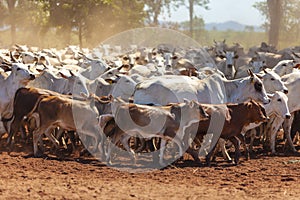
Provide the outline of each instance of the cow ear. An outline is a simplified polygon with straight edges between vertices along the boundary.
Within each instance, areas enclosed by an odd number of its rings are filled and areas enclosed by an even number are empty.
[[[264,73],[268,74],[268,72],[264,67],[263,69]]]
[[[58,73],[62,76],[60,77],[62,77],[66,79],[70,78],[68,77],[61,72]]]
[[[239,58],[239,54],[238,56],[237,52],[234,52],[234,57],[232,58],[237,59]]]
[[[218,57],[222,59],[226,58],[226,56],[225,56],[221,54],[222,55],[218,55]]]
[[[259,79],[263,79],[263,77],[261,75],[257,74],[256,75]]]
[[[70,69],[69,72],[71,76],[75,76],[75,75]]]
[[[250,76],[253,77],[254,77],[254,75],[251,69],[248,69],[247,71]]]
[[[300,63],[296,64],[293,68],[297,68],[298,70],[300,67]]]
[[[104,80],[110,84],[113,84],[113,80],[111,79],[106,79]]]
[[[185,98],[183,99],[184,103],[188,105],[190,102],[188,99]]]
[[[11,68],[11,66],[5,64],[4,66],[3,64],[0,66],[5,72],[13,70]]]
[[[252,108],[252,100],[249,102],[247,102],[247,108],[250,109]]]
[[[270,99],[274,97],[274,94],[267,93],[267,95]]]
[[[111,101],[113,101],[114,98],[113,97],[110,93],[108,96],[108,99]]]
[[[194,102],[193,100],[189,102],[190,109],[191,107],[192,109],[195,105],[195,100]]]
[[[86,99],[90,99],[88,98],[91,97],[86,94],[82,92],[80,92],[80,96]]]

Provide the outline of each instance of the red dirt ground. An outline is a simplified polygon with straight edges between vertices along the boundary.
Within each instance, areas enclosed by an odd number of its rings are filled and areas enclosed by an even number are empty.
[[[0,199],[299,199],[300,191],[300,157],[294,156],[273,156],[264,155],[260,148],[256,148],[257,153],[256,158],[246,161],[243,157],[239,166],[233,166],[222,161],[222,158],[218,158],[218,162],[211,167],[197,167],[193,161],[191,161],[187,155],[185,160],[179,162],[175,165],[162,170],[158,170],[146,173],[134,173],[124,172],[108,167],[92,158],[69,158],[59,159],[46,153],[50,157],[38,158],[33,158],[31,155],[32,147],[25,148],[18,146],[9,155],[3,138],[0,142]]]

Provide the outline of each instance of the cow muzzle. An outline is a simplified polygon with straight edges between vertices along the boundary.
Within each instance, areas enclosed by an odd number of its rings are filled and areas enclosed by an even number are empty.
[[[34,80],[35,79],[35,75],[31,74],[30,75],[29,81],[30,80]]]

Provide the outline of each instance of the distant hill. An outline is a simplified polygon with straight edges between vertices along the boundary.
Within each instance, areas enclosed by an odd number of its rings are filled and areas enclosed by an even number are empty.
[[[236,31],[244,31],[246,27],[249,28],[254,28],[252,29],[256,32],[262,32],[263,30],[258,26],[249,26],[242,24],[239,23],[234,21],[226,21],[228,22],[218,23],[209,23],[205,24],[205,29],[208,30],[212,30],[225,31],[229,30]]]

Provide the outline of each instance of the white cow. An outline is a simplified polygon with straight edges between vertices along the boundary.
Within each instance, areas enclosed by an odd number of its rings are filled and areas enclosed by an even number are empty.
[[[279,62],[278,63],[272,70],[280,76],[285,76],[283,75],[289,74],[295,71],[297,71],[297,69],[295,69],[297,66],[294,60],[283,60]]]
[[[218,69],[223,72],[226,78],[229,79],[234,79],[236,71],[234,64],[234,60],[238,58],[238,56],[234,53],[236,52],[228,51],[225,54],[224,59],[220,62],[217,65]]]
[[[26,66],[22,63],[13,63],[11,68],[11,72],[9,76],[5,79],[0,79],[0,108],[0,112],[1,118],[4,116],[11,116],[11,115],[13,111],[13,101],[15,93],[19,88],[24,87],[28,84],[28,82],[36,78],[35,77],[35,76],[29,72]],[[1,120],[0,127],[0,138],[6,131],[3,126],[3,124]]]
[[[266,132],[270,137],[271,141],[270,145],[272,153],[275,153],[275,141],[277,133],[278,130],[285,119],[289,119],[291,116],[288,106],[288,97],[283,93],[278,91],[271,95],[267,95],[270,97],[271,101],[269,104],[264,105],[264,106],[267,116],[271,118],[268,124],[271,124],[271,129],[270,127],[266,129],[268,131]],[[244,127],[242,133],[244,135],[247,131],[252,129],[254,131],[251,131],[251,136],[250,149],[252,149],[253,141],[256,135],[255,130],[254,128],[259,126],[262,123],[257,123],[259,124],[248,124],[250,125]]]
[[[130,76],[124,75],[119,75],[115,81],[110,82],[108,78],[107,81],[100,77],[88,83],[89,92],[92,93],[96,94],[98,96],[107,96],[111,94],[114,97],[119,97],[123,99],[124,100],[128,101],[129,99],[133,94],[135,89],[136,83]]]
[[[35,79],[35,76],[29,72],[28,68],[22,63],[13,63],[12,66],[10,75],[5,79],[0,80],[0,86],[1,84],[0,91],[0,99],[1,97],[0,106],[0,113],[1,115],[6,111],[7,107],[12,101],[15,93],[19,88],[24,87],[30,82],[28,81]]]
[[[251,76],[242,79],[230,80],[223,79],[220,75],[214,74],[203,80],[199,80],[188,77],[182,76],[166,75],[168,76],[157,77],[151,78],[140,83],[136,87],[134,95],[134,102],[140,104],[148,104],[165,105],[176,102],[183,102],[184,98],[191,100],[196,100],[202,103],[214,103],[243,102],[249,99],[257,100],[264,103],[268,103],[270,101],[267,95],[261,80],[251,72]]]
[[[264,70],[258,74],[256,75],[260,78],[261,78],[267,92],[268,93],[273,93],[277,91],[281,91],[285,93],[288,93],[289,90],[288,89],[284,84],[284,82],[282,81],[280,76],[272,70],[268,69],[266,69]]]
[[[244,65],[238,68],[237,67],[237,71],[235,75],[235,78],[240,78],[248,76],[248,72],[247,72],[249,69],[253,71],[254,73],[258,73],[264,69],[265,67],[266,69],[265,61],[261,60],[253,59],[246,65]]]
[[[290,147],[295,153],[296,151],[296,150],[293,144],[290,133],[293,120],[294,116],[294,112],[300,110],[300,100],[299,102],[300,96],[300,90],[299,92],[300,86],[300,72],[294,72],[283,76],[282,79],[285,83],[286,86],[290,92],[288,94],[288,106],[291,114],[291,118],[290,119],[286,119],[283,124],[283,128],[284,130],[285,136]]]
[[[29,86],[54,91],[63,94],[73,94],[75,98],[76,97],[82,98],[80,92],[89,96],[89,92],[87,86],[87,80],[79,74],[80,75],[76,75],[70,72],[71,76],[67,76],[62,73],[60,73],[61,77],[58,76],[53,73],[49,70],[46,69],[33,81],[29,84]]]
[[[85,55],[84,59],[85,58],[83,62],[80,65],[80,66],[85,69],[80,72],[84,77],[85,77],[91,80],[93,80],[97,78],[101,75],[106,71],[110,68],[109,67],[103,60],[97,59],[93,59],[87,58]]]

